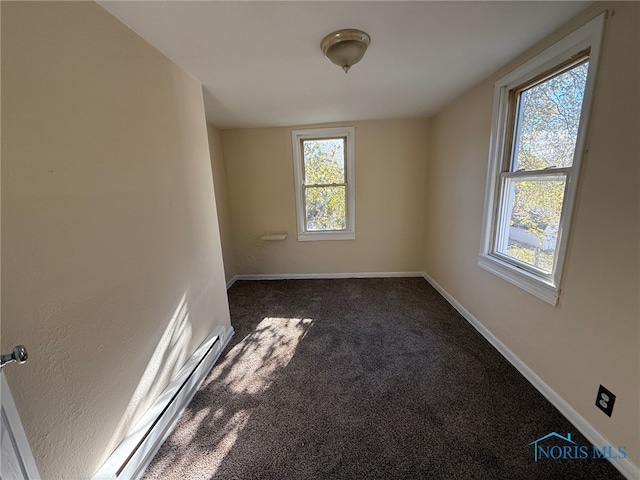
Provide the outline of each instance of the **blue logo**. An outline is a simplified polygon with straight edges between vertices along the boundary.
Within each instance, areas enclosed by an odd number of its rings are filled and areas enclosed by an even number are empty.
[[[601,459],[623,459],[627,457],[626,450],[626,446],[619,446],[616,448],[610,445],[606,445],[599,448],[595,446],[587,445],[579,445],[572,439],[570,432],[563,436],[554,431],[528,444],[528,446],[534,445],[534,458],[535,462],[545,459],[586,459],[590,458]],[[554,438],[559,440],[551,442]]]

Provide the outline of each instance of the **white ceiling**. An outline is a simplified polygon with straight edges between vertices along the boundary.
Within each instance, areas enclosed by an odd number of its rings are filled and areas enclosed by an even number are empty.
[[[103,1],[99,4],[204,84],[207,120],[220,128],[303,125],[315,123],[428,116],[434,114],[448,102],[489,75],[582,10],[592,2],[499,1],[495,2],[406,1],[282,1]],[[372,42],[363,60],[346,74],[322,55],[319,45],[325,35],[340,28],[358,28],[370,33]]]

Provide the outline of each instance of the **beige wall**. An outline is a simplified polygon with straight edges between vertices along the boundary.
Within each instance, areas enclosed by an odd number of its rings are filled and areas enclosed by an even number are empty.
[[[2,2],[2,352],[21,342],[30,350],[29,363],[5,369],[42,478],[90,478],[108,454],[204,338],[216,325],[229,325],[229,320],[201,85],[93,2]]]
[[[28,364],[5,369],[43,478],[88,478],[210,330],[217,325],[230,325],[223,281],[238,273],[305,273],[426,271],[615,445],[627,445],[633,461],[639,465],[638,433],[639,364],[639,198],[638,3],[605,4],[617,12],[608,24],[589,142],[590,149],[582,174],[560,305],[554,308],[477,267],[491,116],[492,86],[495,79],[586,19],[578,20],[448,106],[436,119],[353,122],[356,129],[356,241],[297,242],[290,128],[207,131],[200,85],[94,3],[2,3],[2,36],[2,352],[21,342],[31,350]],[[612,419],[593,406],[600,382],[618,395]],[[285,242],[261,242],[259,238],[266,230],[288,230]]]
[[[424,222],[424,189],[429,130],[428,120],[386,120],[339,124],[355,126],[356,172],[356,240],[350,241],[297,242],[297,237],[291,128],[235,129],[222,131],[236,265],[238,274],[280,274],[366,272],[398,272],[417,271],[422,266]],[[287,230],[288,236],[285,241],[263,242],[259,239],[265,231]]]
[[[225,279],[228,283],[236,274],[236,268],[233,247],[233,241],[230,216],[229,214],[226,170],[222,145],[222,139],[220,130],[212,125],[208,125],[208,135],[212,169],[219,226],[223,258],[224,262]]]
[[[629,2],[596,6],[566,27],[454,102],[433,119],[427,185],[427,232],[425,269],[432,277],[614,445],[626,445],[632,461],[640,465],[640,453],[638,444],[640,387],[639,230],[639,88],[639,3]],[[615,9],[615,15],[608,21],[588,140],[589,152],[584,160],[559,307],[553,307],[477,267],[490,131],[493,83],[497,78],[596,14],[604,8]],[[613,416],[609,418],[594,406],[598,384],[602,384],[617,395]]]

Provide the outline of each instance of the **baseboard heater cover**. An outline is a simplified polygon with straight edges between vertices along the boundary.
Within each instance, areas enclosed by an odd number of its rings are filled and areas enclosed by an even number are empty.
[[[232,327],[226,328],[221,326],[215,328],[190,357],[173,381],[169,384],[128,435],[113,452],[94,476],[94,480],[131,480],[141,478],[162,444],[173,430],[180,417],[214,365],[235,332]]]

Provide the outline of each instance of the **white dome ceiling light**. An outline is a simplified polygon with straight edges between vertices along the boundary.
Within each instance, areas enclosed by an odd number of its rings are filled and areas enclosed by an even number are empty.
[[[324,54],[335,64],[343,68],[347,74],[350,67],[359,62],[363,57],[365,52],[371,41],[370,36],[366,33],[360,30],[354,29],[343,29],[331,33],[324,38],[321,43],[321,48]]]

